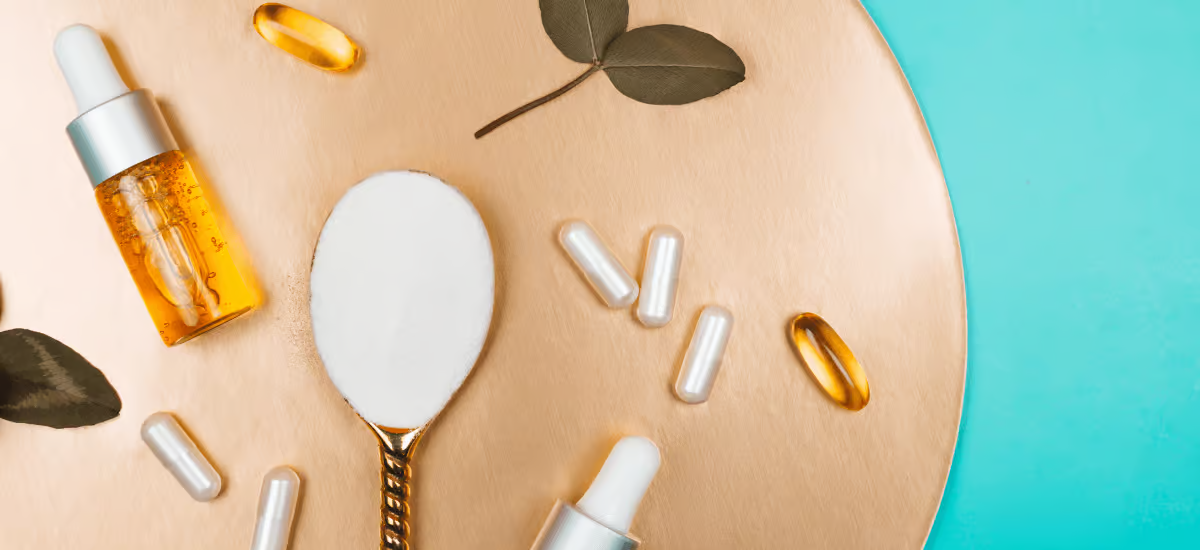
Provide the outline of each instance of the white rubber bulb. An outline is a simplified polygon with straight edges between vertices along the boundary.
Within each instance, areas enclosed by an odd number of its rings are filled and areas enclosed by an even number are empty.
[[[578,509],[596,521],[621,534],[628,533],[633,519],[641,502],[661,463],[659,450],[652,441],[643,437],[629,436],[620,440],[614,447],[600,471],[585,494],[576,505]]]
[[[80,114],[130,91],[117,71],[107,50],[99,34],[89,26],[78,24],[62,29],[55,38],[54,51],[60,68],[73,94]]]

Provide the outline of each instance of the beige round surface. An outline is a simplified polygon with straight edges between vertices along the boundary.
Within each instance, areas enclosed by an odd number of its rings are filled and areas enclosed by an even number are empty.
[[[536,0],[303,0],[294,4],[339,26],[363,45],[366,60],[352,74],[326,75],[267,45],[249,26],[256,1],[1,0],[0,51],[9,52],[0,97],[0,278],[4,307],[0,328],[26,327],[55,335],[104,370],[125,401],[121,417],[98,427],[66,431],[0,422],[0,528],[6,549],[223,549],[249,546],[261,477],[275,464],[292,464],[306,481],[292,549],[377,548],[378,469],[375,439],[328,381],[313,349],[307,314],[308,266],[321,223],[344,190],[380,169],[412,168],[433,172],[466,192],[488,223],[496,251],[499,299],[490,345],[472,377],[424,442],[416,465],[414,549],[527,549],[556,498],[577,499],[613,443],[623,434],[649,435],[663,448],[664,466],[633,526],[647,549],[917,548],[935,515],[954,447],[964,381],[965,306],[959,253],[946,189],[920,113],[890,52],[862,8],[853,0],[631,0],[630,27],[675,22],[710,32],[741,53],[748,81],[717,97],[682,107],[648,106],[623,97],[601,76],[477,142],[471,134],[491,119],[574,78],[584,68],[562,57],[542,31]],[[163,348],[109,236],[63,130],[75,108],[50,52],[55,31],[76,21],[91,24],[107,36],[131,82],[155,91],[266,302],[257,313],[176,349]],[[628,266],[638,269],[647,231],[660,222],[679,226],[687,238],[676,320],[664,329],[646,330],[628,312],[603,308],[554,243],[558,224],[574,216],[589,220]],[[841,411],[819,393],[786,344],[786,323],[803,310],[821,313],[857,352],[871,379],[872,401],[860,414]],[[223,495],[208,505],[193,502],[139,441],[138,427],[158,409],[174,411],[227,479]],[[671,397],[670,384],[697,313],[710,302],[727,306],[737,319],[726,361],[710,403],[688,407]]]

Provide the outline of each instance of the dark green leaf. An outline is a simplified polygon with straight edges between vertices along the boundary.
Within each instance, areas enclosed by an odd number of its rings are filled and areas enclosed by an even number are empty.
[[[46,335],[26,329],[14,329],[0,332],[0,418],[15,422],[41,425],[57,428],[70,428],[97,424],[116,417],[121,409],[121,401],[104,374],[71,348]]]
[[[569,58],[580,63],[592,63],[603,59],[606,47],[627,28],[629,6],[627,0],[540,0],[541,15],[545,30],[558,49]]]
[[[540,0],[544,27],[556,46],[568,57],[576,61],[593,64],[589,70],[557,90],[515,109],[477,131],[474,138],[479,139],[515,118],[556,98],[577,86],[601,68],[605,71],[616,88],[626,96],[644,103],[666,105],[680,105],[715,95],[745,80],[745,66],[736,52],[709,34],[677,25],[656,25],[624,32],[628,17],[627,0]]]
[[[626,96],[644,103],[663,105],[676,105],[685,104],[715,95],[743,81],[745,77],[745,67],[739,56],[729,47],[710,35],[687,27],[672,25],[656,25],[632,30],[617,37],[609,46],[603,61],[603,67],[615,87]]]

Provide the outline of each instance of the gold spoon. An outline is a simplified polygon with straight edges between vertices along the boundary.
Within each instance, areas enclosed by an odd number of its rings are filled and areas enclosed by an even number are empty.
[[[488,233],[478,213],[465,195],[429,174],[401,171],[378,173],[355,185],[341,198],[326,221],[315,250],[310,281],[310,302],[314,340],[329,377],[348,402],[373,430],[379,440],[382,466],[381,549],[408,550],[412,462],[416,446],[472,369],[487,338],[494,301],[494,265]]]

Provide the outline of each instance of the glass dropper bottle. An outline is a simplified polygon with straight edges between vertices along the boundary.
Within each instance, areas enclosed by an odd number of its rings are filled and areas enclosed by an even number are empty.
[[[80,114],[66,129],[93,187],[96,199],[121,253],[163,342],[169,346],[180,344],[252,310],[257,299],[236,268],[213,213],[188,162],[178,146],[150,90],[129,90],[117,71],[99,35],[90,26],[76,25],[61,30],[53,44],[57,61],[76,101]]]

